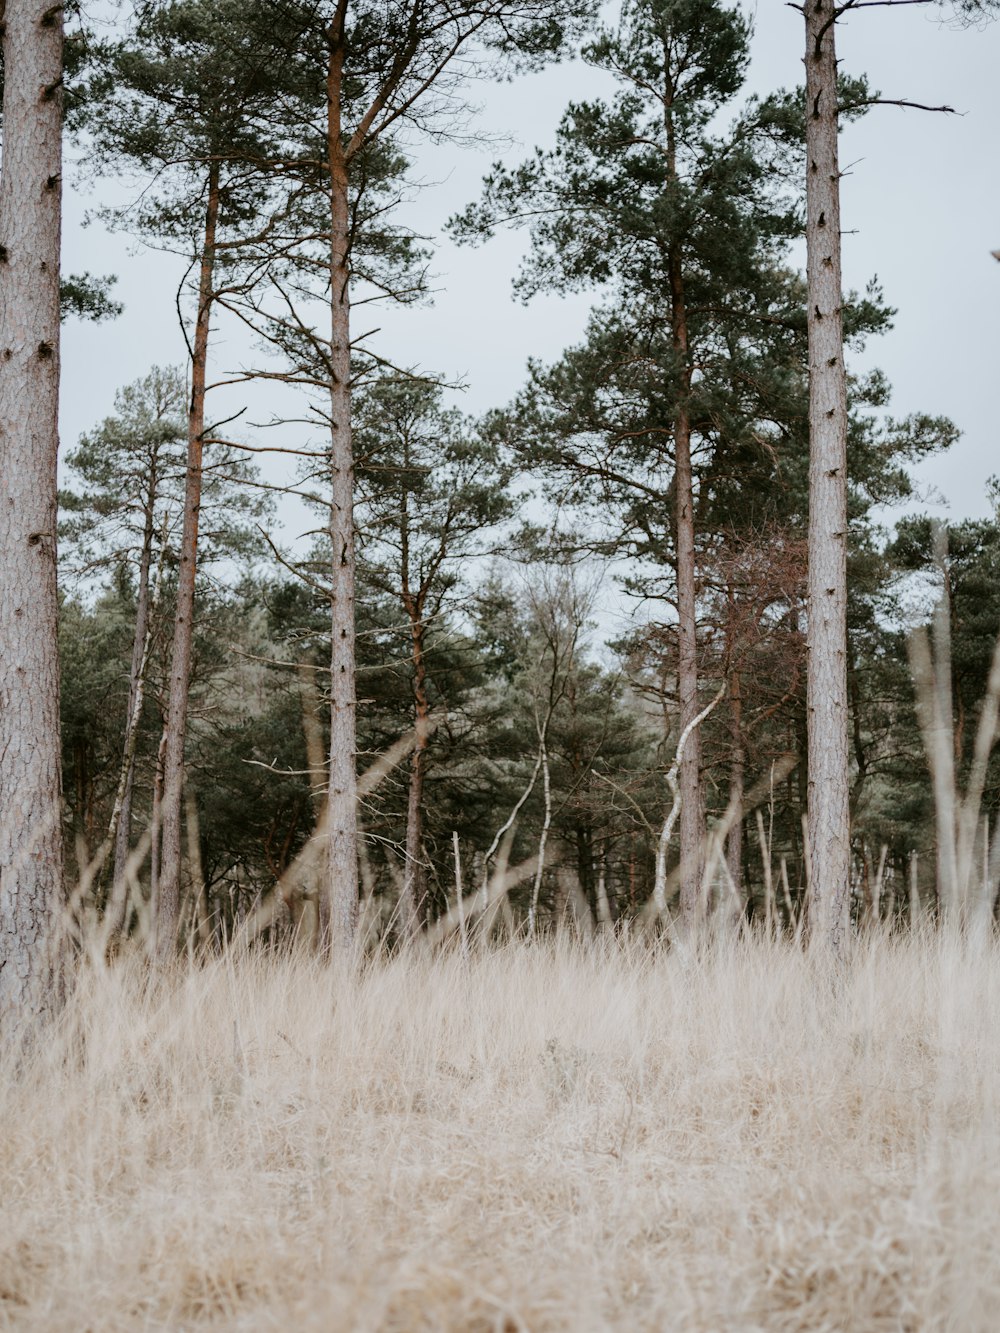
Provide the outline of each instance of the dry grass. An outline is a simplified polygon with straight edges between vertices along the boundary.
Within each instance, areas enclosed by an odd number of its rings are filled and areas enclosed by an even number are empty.
[[[0,1089],[0,1327],[53,1330],[171,1328],[362,1330],[851,1330],[996,1329],[1000,1315],[998,1039],[1000,952],[927,939],[867,944],[841,979],[789,947],[762,943],[712,951],[701,961],[620,948],[512,947],[463,962],[457,955],[374,964],[357,980],[340,980],[308,962],[261,958],[214,962],[152,987],[136,963],[84,974],[66,1029]]]

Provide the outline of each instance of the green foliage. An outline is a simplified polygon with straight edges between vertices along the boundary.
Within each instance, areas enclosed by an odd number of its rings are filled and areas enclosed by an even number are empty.
[[[98,277],[86,273],[63,276],[60,283],[60,308],[63,321],[70,316],[97,322],[118,317],[123,311],[124,305],[111,297],[111,291],[117,282],[117,277],[113,275]]]
[[[187,437],[187,382],[180,368],[157,368],[116,395],[115,412],[94,431],[82,436],[76,449],[67,454],[67,467],[76,487],[60,490],[60,537],[78,573],[104,579],[125,564],[138,564],[143,546],[163,548],[168,570],[176,563],[182,518]],[[235,446],[209,445],[206,460],[202,504],[202,564],[253,557],[262,547],[258,526],[274,508],[268,497],[255,489],[256,468]]]

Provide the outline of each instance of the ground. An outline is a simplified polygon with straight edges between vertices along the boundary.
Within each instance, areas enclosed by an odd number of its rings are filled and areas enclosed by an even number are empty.
[[[996,1201],[1000,1193],[1000,953],[994,945],[927,937],[868,940],[839,971],[788,943],[751,941],[690,954],[620,942],[519,946],[373,962],[352,979],[303,959],[253,956],[188,966],[153,984],[139,958],[84,970],[62,1027],[0,1081],[0,1327],[32,1329],[463,1330],[994,1330],[1000,1318],[1000,1248],[996,1241]]]

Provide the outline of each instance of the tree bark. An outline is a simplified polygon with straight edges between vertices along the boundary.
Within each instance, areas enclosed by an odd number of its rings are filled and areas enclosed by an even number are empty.
[[[115,849],[106,923],[108,939],[123,927],[128,897],[128,886],[125,875],[132,839],[132,797],[136,774],[136,751],[139,746],[139,732],[145,699],[145,686],[153,637],[153,626],[163,584],[163,562],[167,537],[164,533],[157,564],[155,588],[149,590],[149,569],[152,553],[153,501],[156,491],[156,475],[153,471],[149,485],[149,503],[139,567],[139,593],[136,600],[136,628],[132,643],[132,668],[129,674],[128,711],[125,721],[125,738],[117,787],[108,828],[108,841]]]
[[[691,725],[698,713],[697,615],[694,505],[689,400],[691,385],[688,320],[681,244],[675,242],[668,251],[672,343],[675,363],[676,405],[673,427],[675,459],[674,481],[678,636],[678,690],[681,733]],[[680,805],[679,819],[681,928],[686,931],[697,930],[703,912],[702,889],[705,835],[705,817],[701,785],[701,751],[699,727],[692,726],[686,743],[678,777]],[[677,182],[677,147],[672,105],[674,87],[668,82],[665,94],[664,117],[667,145],[667,175],[672,186]],[[670,69],[670,52],[664,50],[664,69]]]
[[[408,794],[404,875],[399,907],[400,927],[402,937],[410,941],[419,933],[425,914],[425,893],[423,867],[423,795],[427,750],[430,732],[429,707],[424,649],[424,626],[418,612],[417,619],[411,621],[411,641],[414,663],[413,697],[415,721],[414,744],[411,755]]]
[[[214,296],[213,283],[219,203],[219,163],[212,163],[209,171],[204,238],[200,267],[197,314],[192,352],[192,388],[189,412],[184,514],[165,733],[159,885],[154,944],[155,956],[162,961],[172,956],[176,946],[179,917],[182,852],[182,796],[185,744],[191,669],[198,534],[202,489],[202,467],[207,365],[210,324]]]
[[[729,720],[732,750],[730,762],[728,804],[737,810],[738,814],[729,831],[726,844],[726,859],[729,879],[738,904],[743,905],[742,865],[743,843],[743,813],[745,770],[745,756],[742,717],[742,682],[739,670],[732,670],[729,683],[730,716]]]
[[[679,251],[673,250],[670,260],[671,304],[673,345],[678,368],[678,404],[674,420],[676,561],[678,629],[678,688],[681,732],[690,725],[698,713],[697,615],[694,506],[690,416],[687,401],[690,388],[688,330],[683,274]],[[700,729],[695,725],[688,737],[678,775],[680,799],[679,832],[680,854],[680,900],[683,929],[697,930],[703,913],[702,888],[705,830],[704,804],[702,799]]]
[[[151,956],[155,945],[155,925],[159,909],[160,891],[161,839],[164,759],[166,746],[166,726],[164,717],[157,753],[153,784],[150,838],[150,874],[147,948]],[[128,925],[127,903],[124,925]]]
[[[7,0],[3,19],[3,151],[0,178],[0,588],[0,1020],[5,1038],[15,1038],[57,1007],[61,997],[60,912],[63,897],[56,546],[59,355],[59,304],[63,30],[61,9],[44,0]]]
[[[847,667],[847,395],[843,344],[835,0],[808,0],[805,6],[806,54],[807,239],[810,456],[807,709],[809,850],[812,933],[839,954],[844,950],[850,866],[849,751]]]
[[[331,209],[331,325],[330,374],[331,418],[330,474],[331,614],[331,721],[329,781],[329,839],[325,891],[320,895],[323,934],[339,952],[354,950],[358,921],[357,782],[355,626],[354,471],[351,415],[350,266],[351,230],[348,191],[348,169],[342,140],[341,103],[345,43],[344,22],[346,5],[341,2],[331,35],[327,82],[328,115],[327,138]]]
[[[119,918],[127,899],[125,869],[130,851],[132,798],[135,772],[135,756],[144,698],[146,674],[152,636],[150,617],[150,574],[155,518],[154,509],[157,486],[156,464],[154,458],[150,470],[144,518],[143,544],[141,549],[137,588],[136,620],[133,640],[122,764],[109,830],[109,838],[114,850],[109,910],[114,918],[108,924],[111,932],[117,931],[121,923]]]

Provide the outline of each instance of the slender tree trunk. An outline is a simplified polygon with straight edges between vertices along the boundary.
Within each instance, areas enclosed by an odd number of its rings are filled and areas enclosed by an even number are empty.
[[[161,836],[164,781],[164,766],[167,738],[165,717],[158,748],[153,785],[150,838],[150,880],[148,926],[152,937],[147,940],[147,946],[151,954],[155,946],[156,921],[158,917],[160,897]],[[128,925],[127,902],[124,926]]]
[[[7,0],[3,20],[3,151],[0,175],[0,643],[0,1022],[4,1038],[15,1038],[57,1006],[61,997],[60,910],[63,898],[56,553],[58,416],[63,10],[46,0]]]
[[[575,833],[576,855],[576,871],[581,890],[591,910],[596,912],[597,902],[597,891],[595,882],[593,841],[589,825],[582,820],[576,824]]]
[[[691,455],[691,426],[687,399],[690,388],[687,316],[680,252],[674,249],[670,261],[673,343],[678,369],[678,404],[674,420],[676,561],[678,628],[678,685],[681,731],[689,726],[698,713],[697,614],[693,477]],[[678,778],[680,797],[679,832],[680,854],[680,900],[683,929],[694,930],[700,925],[703,909],[701,889],[704,865],[705,818],[701,784],[701,757],[700,728],[693,727],[685,747]]]
[[[539,898],[545,870],[547,841],[551,826],[552,808],[551,780],[547,742],[548,717],[546,723],[538,727],[539,751],[543,780],[544,817],[539,838],[536,868],[529,911],[528,930],[529,936],[533,938],[536,929]],[[557,923],[561,918],[557,912]]]
[[[745,759],[742,717],[742,682],[740,672],[736,669],[731,673],[729,689],[730,705],[730,730],[732,750],[729,773],[729,804],[739,812],[727,835],[726,858],[729,879],[739,904],[743,904],[742,866],[743,844],[743,809],[745,770]]]
[[[598,924],[602,929],[610,929],[613,924],[613,919],[607,887],[607,848],[601,851],[595,892],[596,898],[596,916]]]
[[[122,767],[109,829],[109,835],[114,851],[111,880],[112,890],[111,902],[113,912],[123,907],[127,896],[124,875],[130,849],[132,792],[134,787],[135,755],[143,703],[146,672],[151,641],[150,604],[150,572],[155,519],[154,510],[156,480],[155,464],[150,475],[138,578],[136,614],[131,662]],[[110,924],[115,931],[120,923],[116,921]]]
[[[408,794],[404,874],[399,909],[401,933],[405,939],[412,939],[418,934],[424,918],[423,829],[423,793],[429,732],[429,708],[424,650],[424,626],[417,612],[417,620],[411,619],[411,641],[414,663],[413,693],[415,718],[415,739],[411,756]]]
[[[322,703],[316,681],[317,668],[304,659],[298,665],[303,731],[312,798],[314,830],[321,829],[324,820],[327,800],[326,759],[320,713]],[[284,884],[282,890],[298,941],[309,951],[315,951],[320,939],[319,916],[314,877],[310,876],[309,882],[310,892],[305,894],[303,882],[293,880]]]
[[[137,663],[134,652],[129,705],[121,769],[109,827],[108,840],[115,852],[111,895],[107,909],[108,914],[107,927],[109,937],[123,927],[128,898],[126,869],[130,852],[131,807],[139,733],[145,698],[145,688],[156,614],[162,588],[162,565],[165,549],[161,547],[155,585],[150,596],[148,581],[148,563],[145,572],[145,588],[140,577],[141,589],[134,647],[140,649]],[[141,627],[142,639],[137,638]]]
[[[347,169],[342,142],[341,123],[342,72],[345,46],[342,6],[338,7],[339,30],[332,33],[327,82],[328,114],[328,157],[331,180],[331,329],[330,374],[331,387],[330,508],[329,533],[331,548],[331,718],[329,785],[329,841],[325,892],[320,896],[323,933],[338,950],[354,950],[358,918],[357,779],[355,628],[354,472],[351,413],[350,294],[350,255],[351,235]]]
[[[219,204],[219,167],[215,162],[210,167],[194,341],[192,351],[192,388],[189,414],[184,512],[165,735],[159,887],[159,900],[154,924],[156,957],[164,961],[175,951],[179,918],[182,853],[182,793],[184,774],[184,756],[191,669],[198,536],[203,476],[202,467],[208,347],[213,298],[213,280]]]
[[[850,871],[849,751],[847,668],[847,396],[843,344],[835,0],[807,0],[805,5],[806,61],[807,234],[810,461],[807,694],[809,843],[812,933],[839,954],[844,950]]]
[[[668,251],[672,343],[675,363],[676,408],[673,425],[675,460],[674,480],[678,633],[678,689],[681,733],[698,717],[697,619],[694,504],[691,450],[689,335],[682,251],[678,241]],[[684,748],[678,781],[680,805],[679,819],[681,928],[686,931],[697,930],[702,914],[702,888],[705,836],[705,817],[701,783],[701,749],[699,728],[694,726]],[[667,147],[667,176],[671,189],[677,186],[677,149],[673,110],[674,89],[668,82],[664,97],[664,123]],[[664,46],[664,70],[671,68],[671,52]]]

